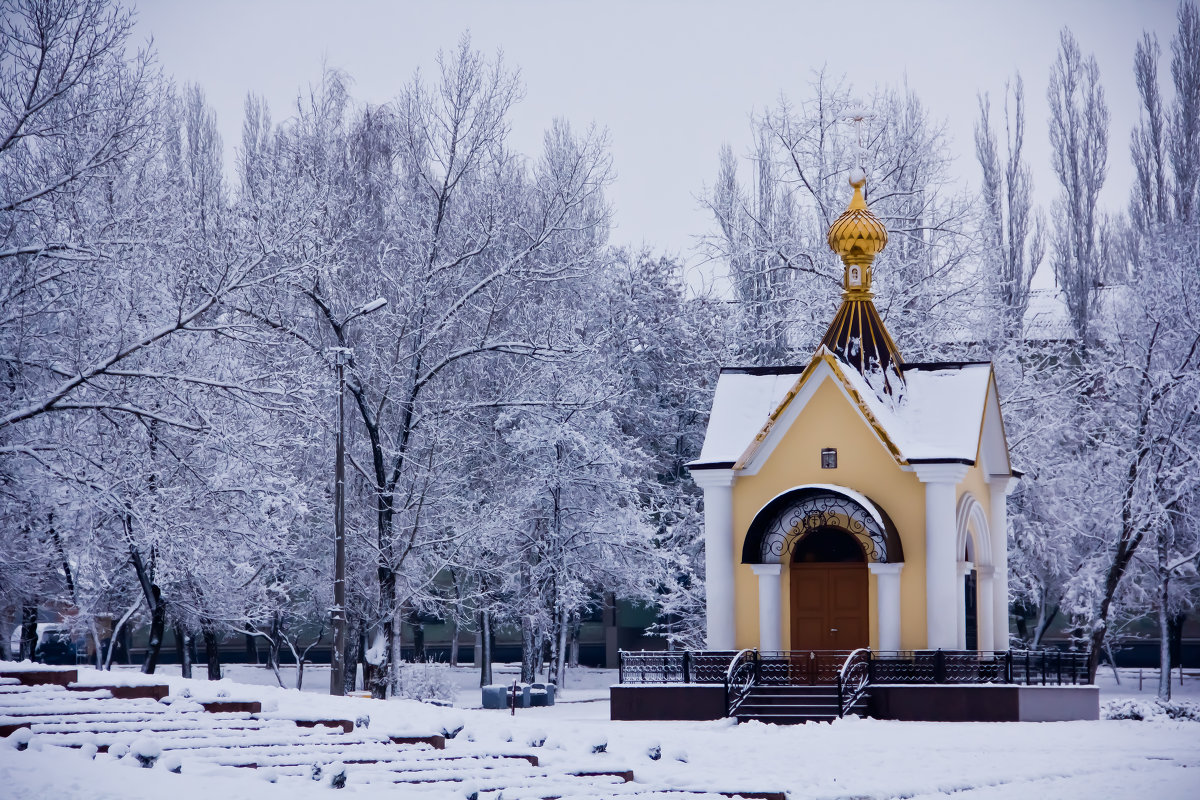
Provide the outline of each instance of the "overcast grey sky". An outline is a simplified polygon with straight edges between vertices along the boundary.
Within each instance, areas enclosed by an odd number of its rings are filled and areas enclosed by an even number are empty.
[[[1035,171],[1037,200],[1048,205],[1055,191],[1049,165],[1045,90],[1061,27],[1071,26],[1084,52],[1096,54],[1111,111],[1109,177],[1102,202],[1111,209],[1124,208],[1132,173],[1128,154],[1129,132],[1138,115],[1131,65],[1135,43],[1143,30],[1156,31],[1165,54],[1159,74],[1169,78],[1169,42],[1174,30],[1175,0],[1055,0],[794,2],[393,2],[293,0],[137,0],[142,34],[153,35],[163,68],[179,82],[200,83],[217,111],[227,152],[238,143],[243,100],[250,91],[266,96],[276,122],[290,116],[298,89],[318,79],[323,62],[349,73],[357,100],[377,104],[390,101],[418,67],[430,72],[437,49],[450,49],[468,28],[475,46],[490,54],[501,48],[507,64],[520,68],[527,93],[512,117],[513,147],[532,157],[539,151],[543,130],[558,115],[581,127],[593,121],[609,129],[618,178],[608,194],[615,208],[614,243],[646,244],[696,263],[695,238],[708,231],[711,223],[694,198],[715,175],[719,147],[726,141],[743,153],[749,144],[748,114],[774,103],[781,93],[801,100],[811,73],[823,66],[863,90],[907,80],[935,118],[946,121],[960,179],[973,184],[978,180],[972,138],[979,90],[1001,96],[1005,80],[1018,68],[1025,78],[1029,120],[1028,153]]]

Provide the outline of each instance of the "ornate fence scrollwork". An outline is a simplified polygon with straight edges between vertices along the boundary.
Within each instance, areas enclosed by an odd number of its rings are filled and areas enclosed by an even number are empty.
[[[824,527],[838,528],[852,534],[863,548],[867,561],[885,563],[902,558],[901,554],[888,552],[890,535],[870,511],[851,496],[826,489],[811,488],[798,490],[778,498],[762,510],[751,526],[743,555],[743,563],[780,563],[786,561],[796,544],[808,533]]]
[[[758,677],[758,652],[754,649],[744,649],[738,653],[729,666],[726,675],[726,699],[727,715],[732,717],[754,687]]]
[[[838,674],[837,680],[838,694],[838,716],[842,717],[865,695],[869,688],[871,679],[871,660],[872,654],[870,648],[859,648],[851,653],[847,658]]]

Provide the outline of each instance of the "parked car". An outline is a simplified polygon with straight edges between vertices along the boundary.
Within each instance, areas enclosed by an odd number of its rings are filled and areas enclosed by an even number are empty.
[[[54,665],[73,665],[77,663],[77,654],[81,651],[80,644],[75,641],[64,624],[51,622],[37,623],[37,638],[34,653],[34,661]],[[10,638],[10,652],[16,655],[20,648],[22,628],[17,625]]]

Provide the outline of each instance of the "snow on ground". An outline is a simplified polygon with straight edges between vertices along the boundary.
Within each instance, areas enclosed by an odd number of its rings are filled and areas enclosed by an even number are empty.
[[[306,671],[304,693],[272,687],[274,675],[260,667],[226,666],[227,680],[212,683],[164,675],[174,695],[187,690],[196,698],[259,699],[282,716],[372,717],[370,730],[430,732],[465,724],[461,737],[489,747],[527,749],[548,764],[570,764],[592,757],[635,772],[637,779],[692,789],[788,790],[792,798],[927,798],[953,796],[958,800],[1012,800],[1028,798],[1200,798],[1200,723],[1169,720],[1044,723],[915,723],[854,719],[796,726],[710,722],[613,722],[608,719],[607,687],[616,677],[611,670],[574,669],[556,707],[521,709],[516,712],[480,710],[476,673],[469,668],[454,670],[456,709],[400,700],[382,701],[324,696],[329,672],[315,667]],[[0,796],[17,800],[45,798],[104,800],[119,798],[261,800],[327,797],[329,789],[318,786],[272,786],[246,769],[246,775],[173,774],[90,761],[77,752],[19,752],[0,747]],[[1147,670],[1139,693],[1136,670],[1123,670],[1119,687],[1110,672],[1099,675],[1103,699],[1154,696],[1158,672]],[[1200,697],[1200,674],[1192,672],[1173,687],[1177,697]],[[344,790],[356,796],[383,796],[381,787],[351,786]],[[511,681],[516,665],[503,665],[494,676],[496,683]],[[425,797],[419,790],[387,788],[388,797]],[[103,683],[108,676],[83,670],[80,683]],[[604,755],[590,756],[593,746],[606,744]],[[544,737],[545,745],[533,751],[528,743]],[[138,681],[136,673],[120,671],[123,680]],[[294,670],[284,670],[285,681],[294,680]],[[649,758],[655,747],[662,753],[659,760]]]

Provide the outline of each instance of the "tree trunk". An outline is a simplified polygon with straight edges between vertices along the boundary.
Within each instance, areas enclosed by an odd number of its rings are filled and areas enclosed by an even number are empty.
[[[1187,617],[1186,613],[1176,613],[1171,615],[1169,619],[1170,633],[1170,662],[1173,667],[1178,666],[1182,667],[1182,635],[1183,627]]]
[[[161,599],[161,589],[156,585],[151,585],[149,603],[152,610],[150,632],[146,656],[141,671],[145,674],[153,674],[156,668],[162,644],[165,627],[166,608]]]
[[[258,665],[260,661],[257,637],[250,634],[245,634],[245,650],[248,663]]]
[[[565,659],[567,646],[568,630],[568,617],[565,607],[560,612],[560,616],[558,629],[557,660],[555,674],[552,679],[560,688],[565,685]]]
[[[203,635],[206,653],[208,680],[213,681],[221,679],[221,671],[218,646],[219,642],[217,635],[213,630],[204,629]]]
[[[1158,620],[1160,668],[1157,695],[1160,700],[1169,700],[1171,696],[1171,674],[1169,608],[1170,604],[1170,572],[1168,560],[1169,550],[1166,536],[1160,534],[1158,548],[1159,598],[1157,613]]]
[[[103,668],[103,659],[104,651],[98,627],[96,623],[96,618],[92,617],[90,621],[90,631],[94,652],[95,669],[100,670]]]
[[[1102,650],[1106,647],[1106,641],[1110,608],[1121,580],[1124,575],[1140,541],[1140,535],[1133,536],[1125,529],[1115,558],[1108,571],[1105,581],[1105,591],[1101,601],[1099,613],[1092,627],[1088,665],[1088,682],[1094,684]],[[1117,668],[1113,660],[1114,673]]]
[[[19,661],[32,661],[36,654],[38,605],[27,602],[22,605],[21,632],[19,650]]]
[[[127,514],[123,520],[129,544],[131,562],[151,613],[151,626],[147,652],[142,668],[143,674],[153,674],[156,668],[162,643],[165,626],[165,606],[162,601],[160,587],[153,583],[152,577],[146,567],[139,550],[133,543],[132,532],[132,518]]]
[[[192,666],[190,642],[190,635],[186,633],[181,625],[177,624],[174,627],[177,651],[181,667],[181,677],[186,678],[192,678]]]
[[[364,623],[360,620],[353,620],[353,625],[348,617],[348,625],[343,662],[344,667],[343,682],[343,694],[345,695],[357,690],[357,672],[362,661],[364,649],[362,642]]]
[[[268,653],[267,655],[269,667],[278,675],[280,668],[280,656],[282,635],[282,615],[277,612],[272,615],[270,631],[270,637],[268,641]]]
[[[479,619],[479,631],[477,635],[477,640],[480,651],[478,658],[480,669],[480,687],[492,684],[492,661],[491,638],[491,625],[489,612],[485,609],[480,612]]]
[[[1045,602],[1039,604],[1038,618],[1030,645],[1031,649],[1038,649],[1042,644],[1042,639],[1052,624],[1058,613],[1058,606],[1056,605],[1049,609],[1048,615]]]
[[[413,662],[426,662],[426,657],[425,634],[423,624],[414,616],[411,617],[411,625],[413,632]]]
[[[572,618],[570,629],[570,645],[569,666],[576,669],[579,665],[579,643],[581,632],[581,620],[578,614],[574,614]]]
[[[536,630],[530,618],[527,616],[522,618],[521,626],[522,636],[522,654],[521,681],[525,683],[532,683],[536,681],[537,673],[541,663],[542,657],[543,638],[540,631]]]
[[[379,584],[380,614],[382,621],[382,629],[373,646],[384,648],[376,663],[372,665],[369,686],[373,698],[384,699],[388,696],[389,689],[394,688],[396,683],[395,675],[396,671],[394,649],[398,644],[395,595],[396,583],[396,576],[393,570],[386,566],[380,566],[378,570]]]
[[[457,617],[454,617],[451,622],[450,637],[450,653],[449,662],[452,669],[458,667],[459,651],[459,626]]]

